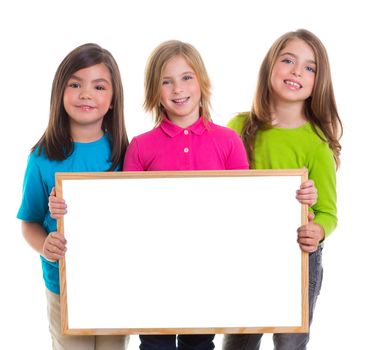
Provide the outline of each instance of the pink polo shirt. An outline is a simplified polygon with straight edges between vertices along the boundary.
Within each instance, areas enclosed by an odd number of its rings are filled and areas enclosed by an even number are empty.
[[[209,121],[205,127],[202,117],[188,128],[182,128],[172,123],[169,119],[165,118],[159,126],[150,131],[133,138],[127,150],[125,157],[123,171],[162,171],[191,170],[221,170],[248,169],[249,166],[245,149],[241,140],[235,131],[215,124]]]

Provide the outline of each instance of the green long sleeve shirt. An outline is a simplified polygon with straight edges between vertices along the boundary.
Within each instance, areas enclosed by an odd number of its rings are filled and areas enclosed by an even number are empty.
[[[336,167],[333,154],[327,142],[323,141],[314,131],[308,122],[297,128],[282,128],[274,127],[268,130],[259,131],[257,135],[254,149],[255,163],[255,169],[285,169],[302,168],[304,167],[308,169],[308,177],[313,180],[318,192],[318,196],[317,203],[312,207],[315,215],[314,222],[321,225],[325,232],[327,238],[336,227],[337,223],[336,190]],[[229,121],[228,126],[240,134],[249,113],[241,113]]]

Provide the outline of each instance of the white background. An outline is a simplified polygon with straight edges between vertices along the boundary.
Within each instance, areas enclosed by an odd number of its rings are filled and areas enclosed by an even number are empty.
[[[51,85],[55,71],[66,54],[77,46],[87,42],[95,42],[111,51],[119,64],[125,91],[125,113],[129,138],[152,128],[151,118],[142,111],[144,65],[152,49],[162,41],[172,39],[187,41],[197,47],[204,59],[213,84],[213,118],[216,123],[224,124],[236,113],[250,108],[259,65],[272,42],[284,32],[305,27],[319,36],[327,48],[331,64],[334,87],[339,111],[344,124],[342,164],[338,174],[338,194],[339,226],[326,243],[324,254],[324,280],[313,323],[310,349],[359,349],[362,342],[362,318],[365,310],[363,297],[365,292],[362,282],[364,271],[363,248],[364,238],[360,219],[363,205],[359,203],[364,194],[362,181],[364,111],[363,106],[364,19],[360,0],[334,1],[309,0],[305,1],[245,1],[241,0],[209,1],[188,0],[177,2],[159,0],[109,1],[82,0],[44,1],[13,1],[0,4],[0,30],[1,40],[0,63],[2,83],[0,87],[2,131],[1,146],[1,172],[0,191],[2,200],[1,223],[2,251],[0,255],[1,283],[0,314],[2,329],[2,344],[13,342],[10,348],[50,349],[44,290],[39,259],[23,240],[16,214],[20,203],[22,180],[29,150],[40,137],[47,125]],[[265,336],[262,349],[272,349],[270,337]],[[130,349],[137,349],[137,338],[132,338]],[[217,336],[216,345],[220,348],[221,337]]]

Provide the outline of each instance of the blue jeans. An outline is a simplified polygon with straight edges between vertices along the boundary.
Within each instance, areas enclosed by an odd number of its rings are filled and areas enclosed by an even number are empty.
[[[309,323],[311,324],[316,301],[321,289],[323,275],[322,260],[322,248],[321,246],[314,252],[309,254]],[[261,341],[262,334],[228,334],[224,336],[223,343],[223,350],[259,350]],[[290,333],[284,334],[273,334],[274,350],[305,350],[306,346],[309,341],[309,333]]]
[[[140,345],[140,350],[201,350],[214,350],[214,345],[213,341],[215,334],[206,334],[202,335],[177,335],[177,347],[176,344],[176,335],[140,335],[141,344]]]

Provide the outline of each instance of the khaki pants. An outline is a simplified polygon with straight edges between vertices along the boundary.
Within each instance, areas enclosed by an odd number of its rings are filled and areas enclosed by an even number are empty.
[[[61,327],[60,297],[60,296],[53,293],[46,288],[49,327],[52,339],[53,350],[126,350],[129,338],[128,336],[71,336],[62,334]]]

